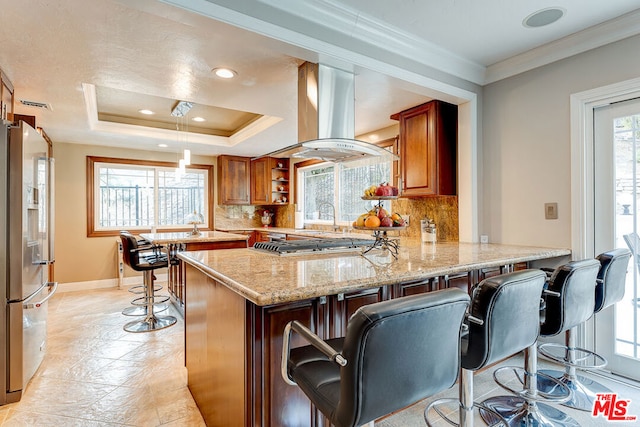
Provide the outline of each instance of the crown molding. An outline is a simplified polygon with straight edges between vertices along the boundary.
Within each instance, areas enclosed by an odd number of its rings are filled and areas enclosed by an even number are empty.
[[[176,131],[139,125],[119,123],[103,121],[98,118],[96,90],[95,85],[87,83],[82,83],[82,86],[89,129],[94,132],[102,132],[130,136],[130,135],[153,139],[154,143],[161,140],[174,144],[176,143]],[[188,133],[188,143],[207,146],[232,147],[265,130],[281,121],[281,117],[269,116],[263,115],[228,137],[196,133]]]
[[[342,35],[388,51],[393,54],[414,60],[424,65],[455,76],[476,84],[482,84],[485,78],[486,68],[482,65],[452,53],[429,41],[415,36],[396,27],[390,26],[383,22],[363,15],[359,11],[332,0],[325,0],[321,2],[302,2],[298,0],[280,0],[276,2],[268,2],[269,6],[338,32]],[[268,0],[257,0],[266,4]]]
[[[484,84],[488,84],[528,71],[581,53],[640,34],[640,9],[579,32],[512,57],[488,67]]]

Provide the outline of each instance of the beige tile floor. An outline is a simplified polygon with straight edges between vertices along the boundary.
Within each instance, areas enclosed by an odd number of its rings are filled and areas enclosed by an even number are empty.
[[[205,425],[187,387],[187,376],[184,364],[184,325],[182,319],[171,309],[178,320],[178,325],[151,333],[135,334],[124,332],[121,326],[132,318],[121,315],[121,310],[129,304],[132,294],[124,290],[114,289],[64,293],[53,296],[49,308],[49,340],[47,357],[29,385],[20,402],[0,407],[0,426],[90,426],[170,426],[199,427]],[[430,398],[375,423],[377,427],[403,427],[424,426],[423,412]],[[640,416],[640,388],[605,379],[597,379],[618,393],[620,398],[631,399],[628,414]],[[555,405],[573,417],[583,426],[611,426],[640,425],[640,423],[608,422],[601,418],[592,418],[590,413],[573,410]],[[494,384],[490,372],[483,372],[475,377],[475,394],[478,399],[504,393]],[[433,398],[456,396],[457,386]],[[521,357],[517,356],[509,363],[521,365]],[[540,360],[541,367],[548,365]]]
[[[203,420],[187,387],[187,376],[184,364],[184,325],[178,314],[178,325],[150,333],[128,334],[121,327],[133,318],[121,314],[121,310],[129,305],[133,295],[127,291],[114,289],[64,293],[59,294],[50,299],[49,312],[48,349],[46,358],[27,388],[20,402],[0,407],[0,426],[11,426],[205,426]]]

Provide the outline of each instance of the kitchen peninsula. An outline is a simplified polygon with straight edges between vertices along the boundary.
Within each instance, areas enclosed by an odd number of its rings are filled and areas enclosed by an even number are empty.
[[[570,254],[570,250],[489,244],[443,243],[432,245],[410,240],[403,240],[396,260],[389,252],[374,251],[366,255],[355,254],[299,255],[279,256],[249,248],[220,251],[181,252],[177,256],[185,263],[188,287],[185,318],[186,336],[186,364],[188,371],[188,385],[202,414],[208,425],[243,426],[326,425],[324,418],[314,411],[308,400],[298,388],[286,385],[280,376],[281,349],[284,326],[291,320],[299,320],[323,338],[344,336],[348,319],[360,306],[388,299],[455,286],[467,290],[486,277],[515,269],[527,268],[537,261],[556,266]],[[303,345],[294,337],[293,346]]]
[[[143,233],[139,236],[154,245],[164,246],[167,253],[172,259],[176,260],[176,254],[180,251],[214,250],[236,248],[247,248],[247,236],[243,235],[216,231],[202,231],[196,234],[188,232]],[[180,313],[184,316],[184,306],[185,284],[184,271],[182,262],[170,262],[168,269],[168,291],[172,303]]]

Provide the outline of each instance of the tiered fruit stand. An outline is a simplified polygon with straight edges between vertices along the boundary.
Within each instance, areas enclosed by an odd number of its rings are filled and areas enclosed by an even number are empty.
[[[389,232],[397,231],[398,232],[405,229],[407,225],[386,227],[374,227],[354,226],[354,229],[371,231],[375,241],[370,247],[363,251],[363,255],[375,249],[387,250],[397,259],[399,243],[399,235],[391,236],[390,237]],[[397,196],[362,196],[363,200],[378,200],[378,208],[382,209],[382,204],[384,200],[393,200],[397,199]]]

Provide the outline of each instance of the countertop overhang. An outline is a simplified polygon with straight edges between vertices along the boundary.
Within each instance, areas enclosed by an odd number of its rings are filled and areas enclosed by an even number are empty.
[[[230,241],[247,240],[248,236],[240,234],[235,234],[227,232],[215,231],[201,231],[200,234],[195,235],[188,232],[173,232],[151,233],[143,233],[139,236],[155,244],[180,243],[209,242],[221,242]]]
[[[388,252],[374,251],[367,254],[325,254],[282,257],[265,253],[250,248],[215,251],[179,252],[178,257],[258,306],[264,306],[350,292],[385,285],[413,281],[474,270],[571,255],[571,251],[566,249],[494,244],[453,243],[424,244],[414,240],[403,239],[396,260]]]

